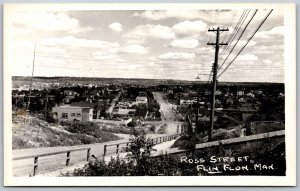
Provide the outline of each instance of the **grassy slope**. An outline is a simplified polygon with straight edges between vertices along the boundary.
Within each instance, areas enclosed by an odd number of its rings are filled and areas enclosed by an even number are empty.
[[[111,133],[107,132],[100,131],[96,136],[80,133],[72,133],[64,130],[64,127],[48,123],[42,120],[38,119],[34,117],[29,117],[26,119],[18,117],[14,117],[13,121],[12,130],[12,149],[36,148],[41,147],[69,146],[87,144],[98,143],[110,141],[119,139],[119,137]]]

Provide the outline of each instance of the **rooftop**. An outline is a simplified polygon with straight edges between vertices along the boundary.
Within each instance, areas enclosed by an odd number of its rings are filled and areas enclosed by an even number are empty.
[[[89,107],[75,106],[70,105],[68,104],[64,104],[66,105],[57,106],[53,108],[81,108],[79,109],[86,108],[91,108]]]

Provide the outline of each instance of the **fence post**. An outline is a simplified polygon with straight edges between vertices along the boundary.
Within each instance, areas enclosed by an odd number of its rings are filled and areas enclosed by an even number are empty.
[[[155,144],[158,144],[158,138],[156,138],[156,140]]]
[[[90,152],[91,148],[88,148],[87,151],[87,161],[89,161],[90,157]]]
[[[117,144],[116,149],[116,154],[118,154],[119,150],[119,144]]]
[[[35,176],[37,172],[38,166],[38,157],[35,157],[34,159],[34,163],[33,176]]]
[[[125,152],[128,152],[129,142],[127,142],[126,145]]]
[[[70,151],[67,152],[66,166],[69,166],[70,156]]]
[[[103,160],[104,160],[106,154],[107,146],[108,145],[104,145],[104,147]]]

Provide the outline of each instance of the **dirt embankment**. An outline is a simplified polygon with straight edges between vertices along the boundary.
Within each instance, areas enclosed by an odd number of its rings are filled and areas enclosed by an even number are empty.
[[[66,130],[67,128],[63,126],[56,124],[52,124],[33,116],[14,116],[12,122],[12,149],[36,148],[43,147],[68,146],[87,144],[98,143],[115,140],[120,138],[112,133],[106,132],[101,131],[95,136],[88,133],[73,133]]]

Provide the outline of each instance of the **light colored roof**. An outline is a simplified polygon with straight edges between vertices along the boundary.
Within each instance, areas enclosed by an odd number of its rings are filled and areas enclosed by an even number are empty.
[[[135,112],[135,109],[119,109],[118,112],[118,114],[122,115],[126,115],[131,111]]]
[[[145,100],[148,98],[144,96],[137,96],[136,99]]]
[[[86,107],[76,106],[72,106],[68,104],[64,104],[66,105],[57,106],[53,108],[82,108],[80,109],[85,108],[89,108],[91,107]]]

